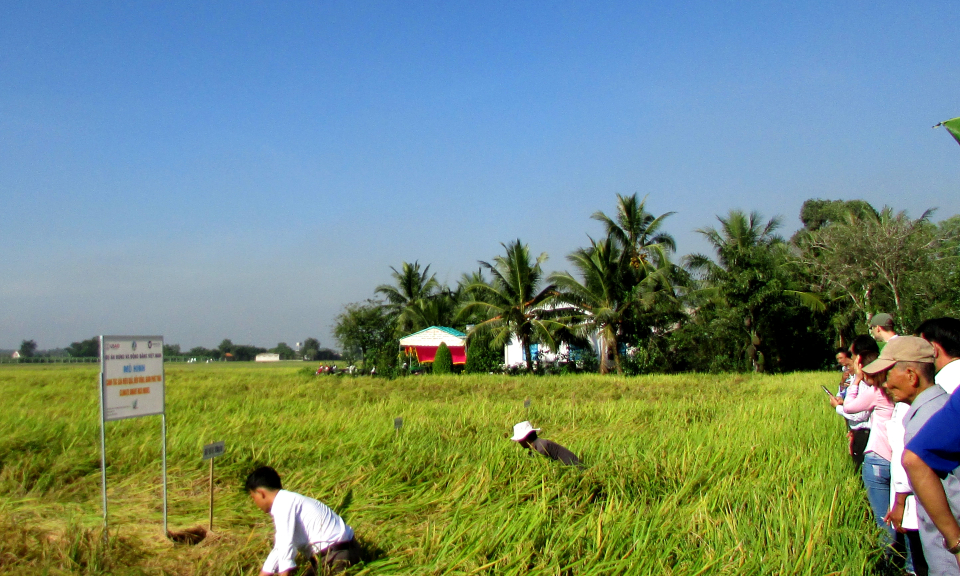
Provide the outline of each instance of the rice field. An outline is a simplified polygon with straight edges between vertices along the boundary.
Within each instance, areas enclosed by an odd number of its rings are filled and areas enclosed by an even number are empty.
[[[538,574],[547,575],[868,574],[878,559],[877,536],[859,479],[846,456],[843,424],[829,409],[819,385],[834,385],[835,374],[606,377],[417,376],[395,381],[314,375],[304,364],[257,365],[239,364],[167,365],[169,528],[206,527],[208,512],[208,466],[200,457],[203,444],[225,440],[227,453],[216,460],[214,532],[196,546],[173,544],[162,535],[160,416],[107,423],[107,447],[110,524],[108,538],[102,538],[97,366],[0,366],[0,565],[4,570],[48,574],[255,575],[271,547],[272,525],[240,488],[247,473],[260,464],[278,469],[287,488],[322,500],[341,514],[355,529],[365,557],[349,574]],[[530,455],[508,439],[514,423],[528,419],[523,400],[530,397],[529,418],[543,436],[571,448],[588,466],[582,471]]]

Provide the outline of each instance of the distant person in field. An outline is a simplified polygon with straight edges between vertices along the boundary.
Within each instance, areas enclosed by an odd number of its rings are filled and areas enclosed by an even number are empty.
[[[582,467],[582,464],[576,455],[566,448],[552,441],[538,438],[537,432],[541,429],[534,429],[528,421],[524,421],[515,425],[512,440],[531,451],[536,452],[554,460],[558,460],[567,465],[571,465]]]
[[[313,575],[320,573],[338,573],[359,560],[359,547],[355,541],[353,529],[345,523],[342,518],[321,502],[283,489],[278,473],[271,467],[262,467],[253,471],[246,479],[245,487],[258,508],[273,517],[276,532],[274,547],[262,567],[261,576],[276,574],[291,575],[297,571],[296,561],[297,551],[308,557],[311,567],[303,573]]]
[[[960,384],[960,319],[945,317],[925,321],[916,330],[917,335],[931,343],[934,349],[935,366],[936,370],[935,382],[949,394],[953,394]]]
[[[871,319],[869,325],[871,334],[877,342],[885,343],[898,336],[894,328],[894,321],[892,315],[885,313],[877,313]]]

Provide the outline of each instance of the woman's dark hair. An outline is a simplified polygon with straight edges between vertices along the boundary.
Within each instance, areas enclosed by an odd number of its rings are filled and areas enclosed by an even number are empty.
[[[841,354],[849,358],[852,356],[850,351],[848,349],[840,347],[836,349],[835,354]]]
[[[878,357],[880,351],[877,342],[872,337],[865,335],[859,335],[853,341],[850,350],[853,355],[862,356],[873,354],[875,354],[874,358]]]
[[[252,492],[259,488],[263,488],[271,490],[281,490],[282,486],[279,474],[271,467],[264,466],[256,469],[248,475],[245,484],[246,492]]]

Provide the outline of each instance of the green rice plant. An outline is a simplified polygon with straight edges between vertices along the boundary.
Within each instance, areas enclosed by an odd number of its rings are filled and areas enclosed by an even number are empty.
[[[350,574],[668,574],[870,574],[879,557],[878,534],[845,448],[844,426],[825,403],[818,386],[835,378],[832,374],[752,375],[695,375],[624,377],[585,375],[534,377],[491,375],[418,376],[392,381],[362,377],[317,377],[294,362],[279,366],[221,363],[166,366],[170,527],[174,529],[206,524],[208,498],[207,463],[200,459],[203,444],[225,440],[228,452],[216,460],[216,531],[197,546],[175,545],[162,536],[159,416],[107,423],[107,467],[110,520],[109,540],[98,538],[101,521],[97,368],[89,366],[1,366],[0,385],[6,399],[0,418],[0,557],[5,567],[59,574],[256,574],[271,545],[272,525],[240,489],[247,473],[260,464],[279,470],[287,488],[318,498],[335,508],[356,530],[365,558]],[[582,471],[533,455],[508,439],[513,424],[529,418],[542,435],[571,448],[588,465]],[[395,417],[403,417],[403,428],[394,429]]]

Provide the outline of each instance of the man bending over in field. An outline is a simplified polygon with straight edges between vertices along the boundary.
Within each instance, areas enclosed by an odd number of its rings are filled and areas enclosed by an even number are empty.
[[[577,456],[566,448],[554,442],[538,438],[537,433],[540,429],[534,429],[528,421],[525,421],[514,425],[514,434],[511,439],[529,450],[537,452],[554,460],[558,460],[567,465],[574,465],[582,468],[583,466]]]
[[[261,467],[252,472],[246,479],[245,487],[257,507],[273,517],[276,532],[274,547],[263,566],[261,576],[275,574],[290,575],[297,569],[295,560],[298,550],[310,559],[311,568],[304,574],[318,574],[318,564],[322,564],[324,573],[337,573],[359,560],[359,548],[354,538],[353,530],[336,513],[319,501],[283,489],[278,473],[270,467]]]

